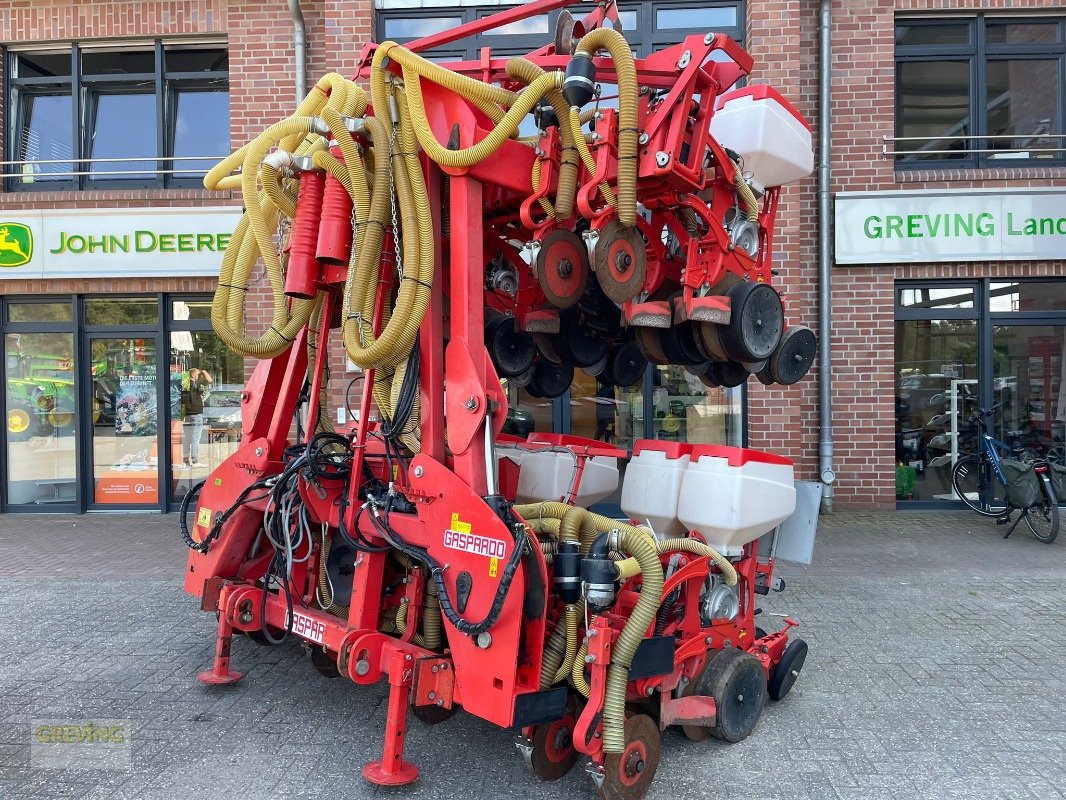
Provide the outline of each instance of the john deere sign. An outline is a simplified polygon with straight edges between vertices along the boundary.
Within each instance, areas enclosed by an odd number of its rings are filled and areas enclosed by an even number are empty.
[[[1066,191],[1059,189],[999,189],[993,190],[941,190],[862,192],[841,192],[836,195],[836,263],[841,264],[917,263],[921,262],[1062,259],[1066,253]]]
[[[0,219],[0,279],[66,277],[132,277],[217,275],[224,251],[240,215],[239,208],[162,208],[67,210],[41,210]]]
[[[31,260],[33,253],[33,236],[29,226],[20,223],[6,222],[0,224],[0,267],[13,268],[27,264]]]

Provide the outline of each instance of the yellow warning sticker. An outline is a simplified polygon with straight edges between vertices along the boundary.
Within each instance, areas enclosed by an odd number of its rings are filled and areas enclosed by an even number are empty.
[[[203,507],[198,510],[196,525],[205,528],[211,528],[212,511],[210,509]]]
[[[451,528],[454,532],[469,534],[471,531],[471,523],[461,521],[458,513],[453,513],[451,519]]]
[[[498,574],[498,567],[499,559],[495,557],[490,558],[489,571],[489,576],[495,578]]]

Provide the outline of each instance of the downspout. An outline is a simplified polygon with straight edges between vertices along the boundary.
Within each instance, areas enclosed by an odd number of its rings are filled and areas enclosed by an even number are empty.
[[[306,41],[306,31],[305,22],[300,5],[300,0],[289,0],[288,5],[295,29],[294,38],[294,53],[296,70],[295,81],[297,105],[303,100],[307,93]]]
[[[819,18],[819,102],[818,119],[819,141],[818,183],[818,214],[819,332],[819,476],[823,486],[821,509],[825,514],[833,511],[835,472],[833,466],[832,378],[831,357],[832,320],[831,316],[832,292],[831,187],[831,101],[832,97],[831,50],[832,0],[820,0]]]

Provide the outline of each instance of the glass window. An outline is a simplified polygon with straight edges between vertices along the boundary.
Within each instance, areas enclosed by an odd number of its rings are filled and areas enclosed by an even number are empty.
[[[972,450],[975,444],[972,424],[969,419],[978,405],[977,355],[977,322],[973,320],[896,320],[895,340],[897,500],[955,500],[951,483],[951,470],[959,455]]]
[[[6,385],[5,409],[7,449],[7,500],[11,505],[73,503],[76,496],[76,458],[75,439],[77,410],[74,377],[73,335],[69,333],[11,333],[4,337]]]
[[[462,25],[463,21],[462,17],[394,17],[385,19],[384,25],[385,37],[391,39],[401,39],[420,38]]]
[[[1058,130],[1060,110],[1059,60],[1012,59],[1008,60],[990,60],[986,66],[988,109],[987,118],[988,132],[996,137],[989,142],[989,149],[1008,151],[992,154],[991,158],[1055,158],[1057,154],[1054,150],[1059,140],[1043,138],[1048,134]],[[1034,148],[1036,152],[1026,152],[1025,148]]]
[[[153,49],[141,50],[129,50],[124,48],[113,50],[82,50],[82,71],[85,76],[130,75],[143,75],[155,73],[155,54]]]
[[[23,163],[12,168],[12,173],[20,176],[20,181],[24,184],[58,180],[69,181],[74,168],[71,160],[73,152],[72,117],[72,100],[69,88],[52,93],[25,91],[21,93],[19,128],[20,134],[15,159]]]
[[[903,288],[898,291],[897,303],[901,308],[929,309],[974,309],[974,288],[965,286],[953,287],[922,286],[911,288]]]
[[[211,314],[212,301],[208,299],[202,300],[176,300],[172,301],[171,312],[172,319],[176,321],[197,320],[210,320]]]
[[[739,446],[742,442],[741,389],[709,388],[681,366],[657,366],[653,372],[653,438],[696,444],[724,444]]]
[[[13,77],[29,78],[44,77],[70,78],[72,73],[72,60],[70,50],[63,52],[47,52],[28,54],[17,54],[14,58]]]
[[[170,336],[169,375],[169,415],[171,454],[169,486],[171,499],[178,500],[237,449],[241,436],[241,397],[245,384],[244,363],[242,357],[233,353],[221,342],[213,331],[173,331]]]
[[[661,29],[703,29],[709,31],[716,31],[723,28],[732,28],[737,26],[737,9],[733,6],[718,7],[710,6],[691,8],[658,8],[656,12],[656,26]]]
[[[189,88],[176,90],[174,94],[175,105],[173,139],[173,154],[177,159],[173,165],[176,177],[193,178],[200,177],[217,162],[216,155],[228,153],[230,149],[230,128],[229,93],[226,89]],[[196,156],[209,156],[205,159],[195,159]]]
[[[176,49],[168,47],[165,51],[165,67],[167,72],[228,72],[228,54],[226,50],[217,48],[206,48],[202,49],[192,48]]]
[[[128,180],[159,187],[197,184],[212,165],[229,153],[228,51],[218,46],[137,45],[133,47],[113,46],[103,49],[72,46],[67,49],[17,53],[8,59],[12,129],[8,142],[7,190],[39,188],[86,188]],[[71,65],[77,57],[81,72],[74,82]]]
[[[539,15],[498,27],[487,34],[493,36],[508,35],[522,35],[545,34],[549,33],[549,15]],[[482,17],[491,15],[485,12]]]
[[[970,64],[965,61],[900,62],[897,72],[897,135],[909,139],[917,137],[922,141],[908,141],[900,144],[903,149],[917,151],[911,159],[940,159],[965,157],[969,147],[967,136],[970,132]]]
[[[93,180],[144,179],[153,177],[153,171],[138,171],[145,166],[144,162],[115,160],[123,157],[150,158],[157,154],[154,119],[155,93],[128,93],[116,94],[92,93],[91,100],[92,127],[90,133],[88,154],[92,159],[89,170]]]
[[[896,160],[901,164],[923,165],[933,161],[960,167],[995,166],[1004,160],[1066,161],[1066,140],[1062,139],[1066,89],[1061,78],[1066,65],[1066,45],[1063,40],[1063,19],[1042,17],[1029,20],[1010,20],[978,14],[967,20],[949,20],[941,24],[899,19],[896,30]]]
[[[1059,25],[1054,22],[1041,22],[1033,21],[1021,23],[999,23],[990,21],[986,34],[986,39],[989,44],[1026,44],[1057,43],[1059,39]]]
[[[33,303],[13,302],[8,304],[8,321],[13,322],[70,322],[72,318],[72,311],[70,303]]]
[[[896,27],[896,44],[901,45],[946,45],[969,44],[971,27],[969,23],[924,25],[916,24],[901,24]]]
[[[86,298],[85,303],[85,324],[92,326],[154,325],[158,322],[158,306],[156,297],[128,298],[99,297],[101,298]]]
[[[1023,281],[1019,282],[992,282],[990,289],[990,311],[995,312],[1060,312],[1066,309],[1066,281],[1045,282],[1035,281]]]
[[[1046,458],[1066,467],[1066,399],[1064,366],[1066,362],[1066,326],[1037,326],[1003,325],[993,329],[994,402],[1001,405],[995,416],[992,435],[1036,457]]]

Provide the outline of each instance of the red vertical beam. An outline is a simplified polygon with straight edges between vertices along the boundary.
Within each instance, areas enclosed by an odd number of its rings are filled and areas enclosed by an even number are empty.
[[[483,190],[480,182],[463,175],[450,178],[450,347],[465,346],[470,354],[481,387],[486,386],[485,365],[484,319]],[[488,489],[485,471],[485,446],[483,432],[475,436],[466,450],[454,456],[453,471],[481,496],[486,495]],[[462,391],[464,395],[475,388],[447,375],[449,382],[449,392]],[[485,403],[483,395],[477,402]],[[482,394],[479,386],[477,394]]]
[[[443,464],[445,459],[444,439],[445,435],[444,390],[443,274],[443,257],[441,248],[435,245],[434,262],[434,274],[429,307],[420,329],[420,351],[421,433],[422,453]],[[441,240],[442,173],[435,163],[427,163],[425,173],[433,226],[433,242],[439,244]]]

